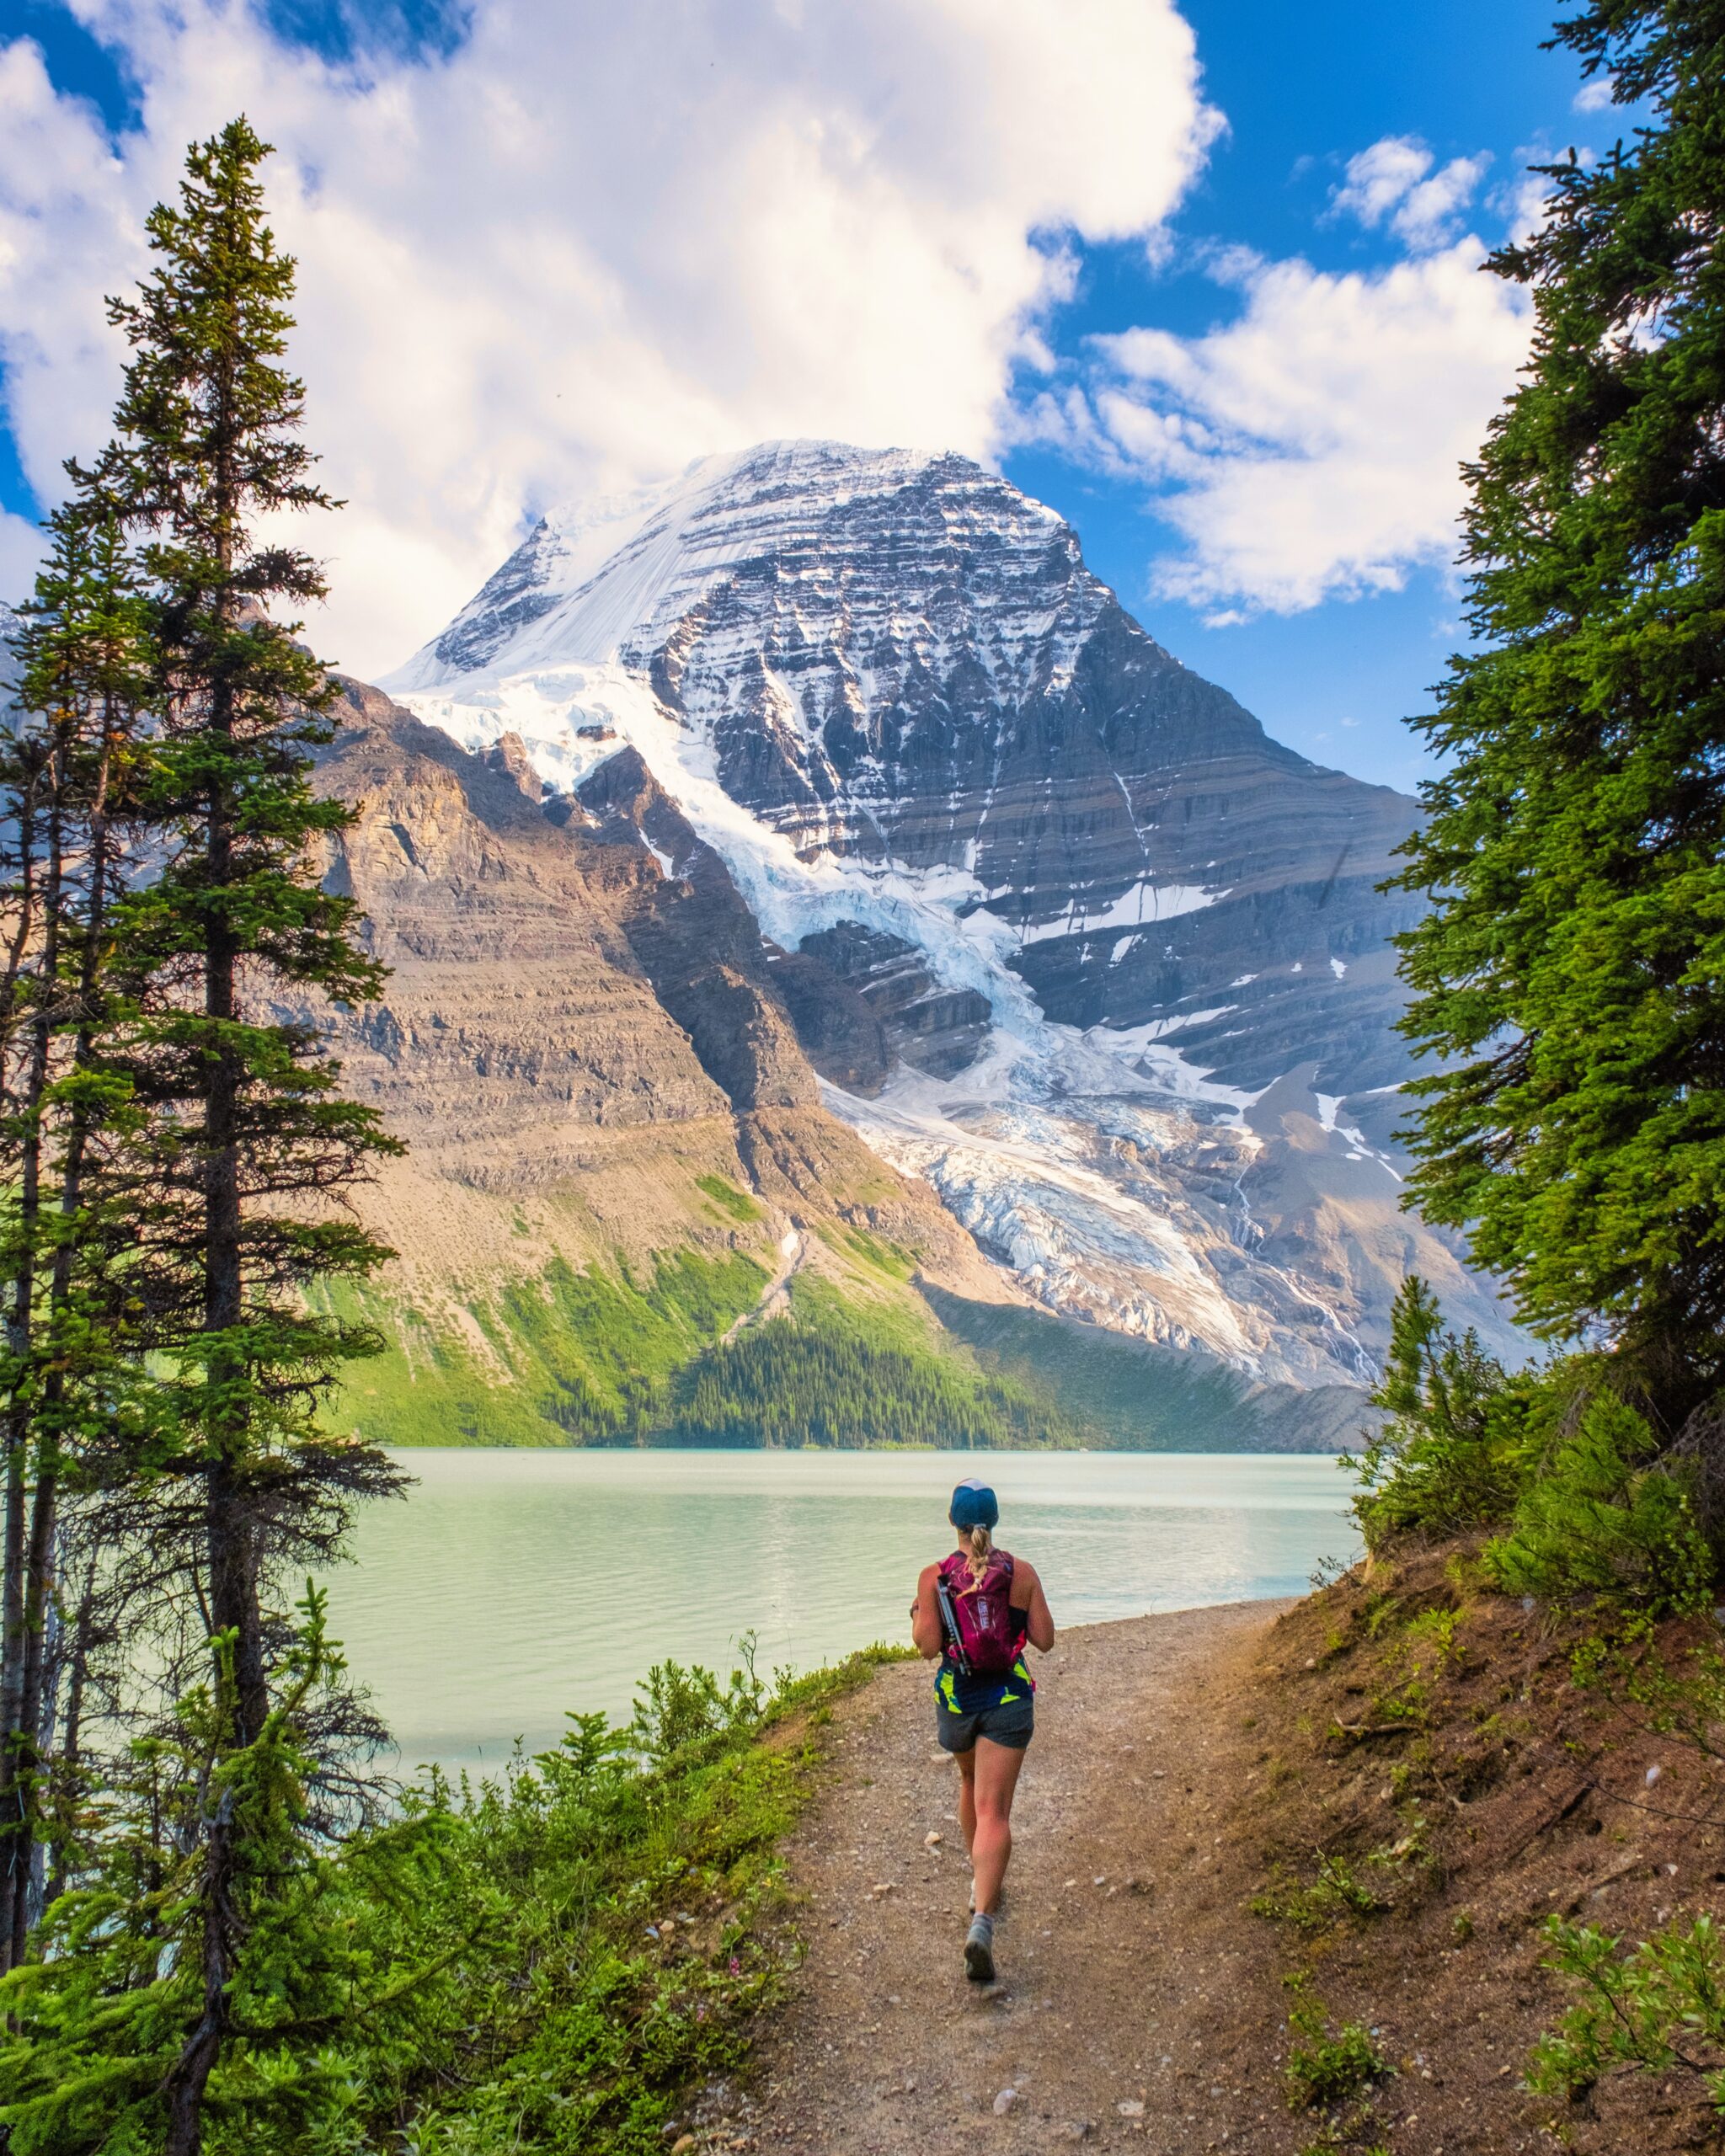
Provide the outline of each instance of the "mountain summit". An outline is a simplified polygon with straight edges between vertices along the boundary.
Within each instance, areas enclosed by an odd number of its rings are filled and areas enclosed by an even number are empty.
[[[666,487],[546,516],[451,625],[383,686],[473,751],[510,754],[552,817],[606,831],[644,851],[670,887],[719,875],[748,924],[723,964],[749,976],[824,1081],[824,1102],[889,1161],[925,1180],[1023,1292],[1050,1310],[1142,1341],[1204,1351],[1255,1378],[1311,1386],[1370,1381],[1398,1280],[1415,1263],[1500,1342],[1510,1336],[1493,1297],[1466,1279],[1450,1247],[1399,1210],[1394,1090],[1407,1070],[1391,939],[1411,906],[1376,889],[1417,813],[1410,799],[1317,766],[1268,738],[1255,718],[1158,645],[1087,566],[1072,527],[997,475],[960,456],[789,441],[702,461]],[[681,930],[678,970],[694,1013],[702,964]]]
[[[703,460],[673,484],[623,500],[548,515],[441,636],[383,685],[475,742],[512,724],[553,781],[571,783],[590,765],[595,721],[630,735],[641,698],[678,725],[718,787],[799,856],[968,878],[969,902],[1015,931],[1012,963],[1049,1016],[1077,1026],[1150,1023],[1226,1081],[1258,1086],[1309,1058],[1328,1092],[1393,1081],[1407,1065],[1390,1027],[1399,1002],[1385,936],[1407,916],[1375,892],[1417,812],[1408,798],[1318,766],[1269,739],[1252,714],[1157,645],[1085,565],[1076,533],[1055,513],[967,458],[805,441]],[[479,707],[508,712],[489,730]]]

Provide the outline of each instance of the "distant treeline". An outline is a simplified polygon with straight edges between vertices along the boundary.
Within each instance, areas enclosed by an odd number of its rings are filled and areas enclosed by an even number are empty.
[[[886,1444],[977,1447],[1044,1446],[1073,1442],[1070,1424],[1012,1381],[975,1376],[929,1351],[875,1344],[854,1331],[780,1319],[767,1321],[708,1352],[682,1375],[676,1386],[666,1434],[676,1443],[734,1445],[857,1447]]]

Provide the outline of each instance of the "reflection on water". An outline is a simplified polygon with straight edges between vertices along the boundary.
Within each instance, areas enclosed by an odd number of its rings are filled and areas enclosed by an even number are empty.
[[[500,1762],[520,1737],[531,1751],[556,1742],[567,1710],[628,1711],[634,1686],[651,1662],[668,1656],[727,1668],[742,1633],[757,1634],[760,1666],[812,1667],[874,1640],[903,1641],[917,1569],[952,1546],[943,1513],[954,1481],[982,1470],[1001,1495],[1001,1541],[1038,1564],[1058,1622],[1081,1622],[1301,1591],[1321,1557],[1353,1554],[1348,1480],[1328,1459],[1188,1454],[443,1450],[399,1455],[419,1483],[405,1503],[371,1507],[355,1539],[358,1561],[331,1578],[334,1627],[399,1742],[404,1764]]]

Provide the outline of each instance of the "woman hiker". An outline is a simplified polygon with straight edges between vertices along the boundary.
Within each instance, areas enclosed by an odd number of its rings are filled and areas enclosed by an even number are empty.
[[[994,1547],[991,1533],[1000,1516],[994,1492],[971,1477],[954,1489],[949,1515],[959,1546],[945,1561],[923,1568],[911,1612],[913,1642],[925,1658],[941,1657],[935,1685],[938,1742],[956,1758],[961,1778],[959,1817],[973,1864],[972,1915],[964,1951],[967,1975],[983,1983],[994,1978],[993,1930],[1012,1843],[1010,1814],[1018,1774],[1033,1731],[1033,1684],[1023,1656],[1026,1640],[1045,1654],[1054,1644],[1055,1627],[1041,1583],[1032,1565]]]

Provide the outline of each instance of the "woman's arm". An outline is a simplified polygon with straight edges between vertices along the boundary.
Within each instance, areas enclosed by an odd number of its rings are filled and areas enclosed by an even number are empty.
[[[1027,1623],[1026,1635],[1030,1643],[1045,1654],[1051,1649],[1055,1637],[1055,1628],[1043,1587],[1033,1566],[1023,1561],[1017,1561],[1017,1570],[1019,1577],[1027,1577],[1029,1593],[1025,1609]]]
[[[935,1592],[935,1584],[939,1568],[936,1563],[925,1566],[919,1578],[916,1600],[911,1607],[912,1643],[925,1659],[935,1658],[941,1653],[944,1644],[942,1623]]]

